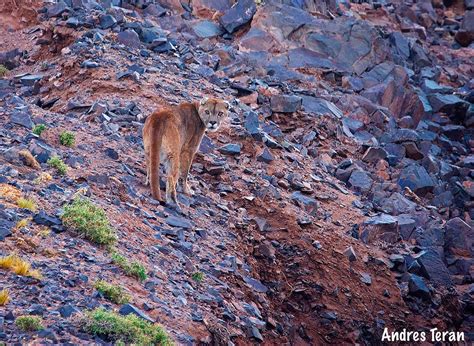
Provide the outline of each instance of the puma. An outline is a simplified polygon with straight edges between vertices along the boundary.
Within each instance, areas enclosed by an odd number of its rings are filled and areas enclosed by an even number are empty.
[[[147,170],[145,185],[150,183],[152,196],[162,202],[159,180],[159,170],[160,162],[164,164],[167,179],[166,186],[166,203],[179,208],[176,191],[177,183],[185,194],[192,195],[193,193],[188,185],[188,174],[195,154],[206,130],[213,132],[217,131],[228,112],[229,104],[225,101],[213,98],[203,98],[200,102],[186,103],[167,109],[155,112],[146,119],[143,130],[143,138]]]

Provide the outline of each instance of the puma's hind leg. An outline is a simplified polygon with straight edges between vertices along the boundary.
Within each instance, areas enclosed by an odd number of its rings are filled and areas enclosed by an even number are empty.
[[[191,152],[187,151],[183,151],[180,156],[180,178],[181,188],[184,194],[191,196],[195,195],[194,194],[194,193],[189,186],[188,182],[188,178],[189,172],[192,162],[193,156],[194,156]]]
[[[167,153],[166,168],[167,175],[166,190],[166,203],[170,205],[175,205],[179,207],[177,197],[176,186],[178,181],[179,175],[179,160],[178,156],[173,153]]]

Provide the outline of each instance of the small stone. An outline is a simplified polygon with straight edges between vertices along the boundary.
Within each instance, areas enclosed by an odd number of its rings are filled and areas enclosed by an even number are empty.
[[[223,154],[230,155],[236,155],[240,154],[241,150],[241,145],[239,144],[235,144],[229,143],[231,144],[227,144],[219,148],[217,150]]]
[[[409,292],[410,295],[421,298],[424,300],[430,300],[431,296],[430,292],[423,279],[417,275],[411,274],[408,284]]]
[[[274,159],[274,158],[270,151],[266,148],[264,148],[263,152],[259,155],[257,157],[257,161],[267,163],[271,163]]]
[[[361,282],[362,282],[367,285],[370,286],[372,282],[371,276],[369,274],[365,273],[361,273]]]
[[[119,314],[122,315],[127,316],[125,315],[133,314],[139,317],[152,323],[156,322],[144,312],[135,306],[131,304],[124,304],[119,310]]]
[[[350,262],[356,261],[357,259],[357,257],[354,250],[352,246],[349,247],[345,249],[347,250],[344,251],[344,255],[348,258]]]

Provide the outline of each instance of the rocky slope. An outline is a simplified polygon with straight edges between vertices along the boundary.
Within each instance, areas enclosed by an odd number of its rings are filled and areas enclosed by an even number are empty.
[[[351,3],[345,2],[230,1],[66,0],[53,3],[36,0],[7,0],[0,7],[0,63],[5,68],[0,83],[0,257],[16,253],[42,273],[42,280],[0,269],[0,290],[9,289],[10,301],[0,308],[0,344],[50,342],[81,344],[109,342],[82,330],[79,322],[84,312],[101,306],[125,314],[133,313],[163,326],[176,344],[280,344],[379,343],[383,328],[418,330],[434,328],[464,331],[467,339],[473,336],[473,167],[473,2],[425,1]],[[156,108],[207,96],[231,100],[232,111],[224,128],[205,137],[191,171],[195,197],[180,196],[183,214],[156,203],[145,186],[141,128],[145,118]],[[104,209],[119,238],[115,249],[131,260],[145,264],[148,278],[142,282],[126,275],[112,260],[109,250],[88,241],[61,223],[62,208],[80,193]],[[98,278],[122,286],[132,299],[124,306],[111,303],[93,287]],[[19,315],[39,315],[45,328],[38,332],[22,332],[14,322]],[[70,167],[65,175],[60,175],[46,162],[57,155]],[[75,146],[62,146],[59,136],[65,130],[75,133]],[[20,209],[19,197],[35,200],[36,210]],[[44,124],[47,129],[39,136],[31,132],[35,125]],[[40,165],[32,164],[25,152],[32,154]]]

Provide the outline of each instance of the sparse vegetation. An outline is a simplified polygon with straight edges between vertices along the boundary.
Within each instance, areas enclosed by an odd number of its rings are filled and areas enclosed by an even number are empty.
[[[0,77],[4,77],[9,71],[8,67],[7,69],[3,64],[0,64]]]
[[[35,125],[32,131],[32,133],[36,134],[37,136],[41,136],[41,135],[46,129],[46,125],[42,124],[38,124],[36,125]]]
[[[121,316],[114,312],[107,311],[100,308],[89,312],[85,316],[82,320],[82,329],[86,332],[102,338],[107,341],[113,342],[117,344],[156,345],[172,345],[171,341],[161,326],[155,325],[132,314],[125,316]]]
[[[94,243],[108,246],[112,245],[116,242],[117,238],[115,231],[111,226],[104,210],[96,205],[86,198],[76,197],[71,204],[65,206],[63,215],[61,217],[64,225],[78,232]]]
[[[48,173],[47,172],[43,172],[32,182],[37,185],[52,180],[52,176]]]
[[[0,292],[0,306],[3,306],[7,304],[9,300],[9,291],[6,289],[2,289]]]
[[[62,159],[57,156],[52,156],[47,162],[48,165],[56,170],[60,175],[64,175],[67,173],[68,167],[62,160]]]
[[[41,280],[42,276],[40,272],[36,270],[31,269],[31,264],[28,262],[22,259],[16,254],[12,254],[4,257],[0,257],[0,268],[9,270],[13,272],[18,275],[32,277]]]
[[[37,210],[36,202],[32,199],[28,198],[19,198],[17,201],[18,208],[19,207],[23,209],[27,209],[34,212],[35,211]]]
[[[100,280],[95,283],[94,287],[107,299],[114,303],[119,304],[124,304],[130,302],[130,296],[125,292],[123,288],[117,285],[110,284],[102,280]]]
[[[111,256],[114,263],[119,267],[129,276],[137,278],[140,282],[146,280],[147,276],[145,266],[140,263],[136,261],[131,262],[125,257],[117,252],[113,252]]]
[[[198,271],[198,272],[193,273],[192,275],[192,279],[197,282],[201,283],[204,277],[204,274],[203,273]]]
[[[68,131],[64,131],[60,134],[59,138],[61,145],[62,145],[70,147],[74,146],[75,142],[75,134],[71,132]]]
[[[15,323],[20,330],[25,331],[38,331],[44,329],[43,325],[42,324],[42,319],[38,316],[20,316],[16,319]]]
[[[26,218],[22,219],[16,223],[15,228],[16,229],[18,230],[24,228],[29,224],[30,220],[30,218]]]

